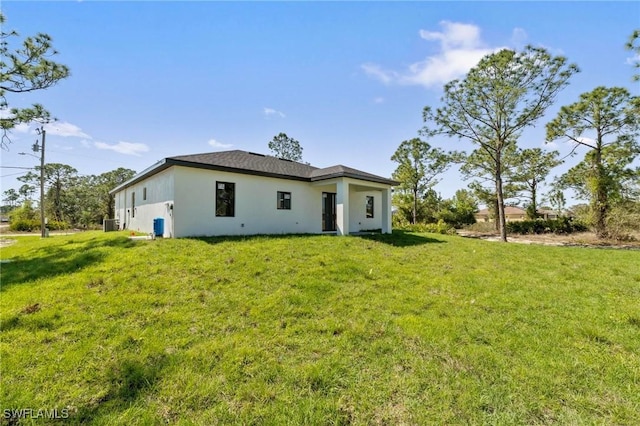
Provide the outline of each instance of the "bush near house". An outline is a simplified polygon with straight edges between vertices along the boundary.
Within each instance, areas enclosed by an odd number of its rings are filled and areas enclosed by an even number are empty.
[[[507,232],[511,234],[542,234],[546,233],[563,234],[568,234],[576,232],[585,232],[589,229],[587,225],[582,222],[563,217],[563,218],[544,220],[537,219],[535,220],[530,220],[507,222]]]
[[[9,227],[11,231],[23,231],[30,232],[36,230],[40,230],[40,224],[41,224],[39,219],[28,219],[20,218],[11,221]],[[52,230],[64,230],[72,228],[67,222],[61,221],[48,221],[47,225],[47,229]]]

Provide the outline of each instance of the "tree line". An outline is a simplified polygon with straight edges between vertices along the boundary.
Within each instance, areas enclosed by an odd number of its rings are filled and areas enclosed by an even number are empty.
[[[45,189],[46,188],[44,203],[46,216],[50,223],[55,223],[55,228],[63,228],[72,226],[85,228],[102,223],[104,218],[114,218],[115,199],[109,191],[133,177],[136,172],[125,168],[120,168],[97,175],[79,175],[77,170],[69,165],[57,163],[49,163],[44,166]],[[36,167],[35,172],[31,171],[17,179],[22,183],[19,189],[9,189],[3,192],[3,214],[10,214],[12,227],[21,230],[40,228],[40,221],[36,219],[37,213],[34,208],[34,195],[40,184],[40,168]]]
[[[524,198],[528,216],[533,219],[537,217],[540,186],[552,169],[563,162],[557,151],[546,152],[539,148],[525,149],[520,148],[523,131],[537,122],[554,103],[557,95],[580,69],[562,56],[554,56],[542,48],[528,46],[522,52],[506,49],[486,56],[461,79],[454,80],[445,85],[440,107],[434,109],[428,106],[423,109],[424,126],[419,132],[420,137],[431,138],[440,135],[471,142],[476,148],[469,153],[452,151],[446,152],[419,138],[403,141],[390,159],[399,164],[392,177],[401,183],[393,201],[411,224],[430,219],[423,212],[432,198],[430,192],[438,181],[437,177],[453,164],[459,163],[463,179],[472,181],[469,186],[474,196],[492,210],[501,240],[507,241],[505,208],[507,199]],[[577,198],[588,202],[588,218],[598,237],[611,237],[613,213],[628,214],[636,218],[640,207],[640,167],[634,166],[640,152],[637,136],[640,130],[640,98],[622,87],[597,87],[590,92],[581,94],[575,102],[561,107],[556,117],[546,124],[546,142],[567,141],[574,144],[570,156],[584,155],[581,161],[553,182],[546,200],[560,211],[564,209],[564,191],[572,190]],[[637,53],[639,35],[636,30],[626,46]]]

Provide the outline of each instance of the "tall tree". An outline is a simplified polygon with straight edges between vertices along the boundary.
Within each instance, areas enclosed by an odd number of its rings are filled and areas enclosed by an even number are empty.
[[[51,37],[46,34],[39,33],[32,37],[26,37],[19,46],[15,48],[11,46],[12,39],[19,36],[16,31],[4,31],[5,17],[0,11],[0,66],[0,111],[6,112],[0,116],[0,127],[2,134],[0,144],[5,150],[10,142],[8,132],[18,124],[35,120],[46,122],[50,120],[50,115],[41,104],[35,104],[28,108],[10,108],[6,93],[25,93],[49,88],[61,80],[69,76],[70,72],[67,66],[54,62],[49,58],[59,53],[53,48]],[[9,114],[5,114],[8,109]]]
[[[11,188],[9,189],[4,191],[3,194],[3,200],[8,205],[10,209],[16,206],[19,199],[20,199],[20,195],[15,189]]]
[[[568,172],[563,178],[566,185],[578,188],[578,194],[590,199],[593,215],[593,222],[598,236],[602,238],[607,236],[606,220],[611,207],[611,194],[616,193],[624,180],[635,175],[638,171],[627,168],[640,153],[640,145],[636,139],[640,130],[640,97],[631,95],[625,88],[616,87],[610,88],[598,87],[592,91],[582,94],[577,102],[561,108],[557,116],[546,125],[548,143],[561,138],[566,138],[575,144],[574,148],[585,147],[589,149],[584,160]]]
[[[25,183],[18,189],[18,193],[22,199],[22,203],[28,202],[32,201],[32,198],[35,192],[36,187],[27,183]]]
[[[527,215],[529,219],[534,219],[538,217],[537,213],[538,207],[537,203],[539,186],[545,180],[552,168],[556,167],[563,162],[558,159],[559,155],[558,151],[545,152],[538,148],[520,150],[517,154],[517,161],[513,176],[513,181],[518,187],[519,192],[527,199],[526,208]]]
[[[47,188],[45,196],[46,199],[45,204],[49,214],[57,221],[69,220],[73,210],[77,208],[72,200],[68,197],[69,189],[73,188],[77,174],[77,170],[71,166],[65,164],[55,163],[47,163],[44,168],[44,172],[45,184]],[[38,173],[30,172],[17,179],[26,183],[32,183],[38,186],[40,185],[40,166],[35,168]]]
[[[298,141],[281,132],[277,135],[268,143],[268,147],[276,157],[283,159],[301,162],[302,160],[302,151],[303,149]]]
[[[120,168],[107,172],[103,173],[96,177],[95,182],[97,186],[97,191],[100,208],[100,212],[101,218],[114,218],[115,200],[114,195],[109,193],[111,190],[135,176],[136,172],[133,170],[120,167]]]
[[[434,112],[428,107],[424,108],[424,122],[436,124],[434,129],[426,125],[422,132],[427,135],[442,134],[468,140],[479,146],[491,159],[496,188],[499,228],[502,241],[507,242],[504,209],[504,195],[502,175],[504,171],[502,156],[505,149],[515,144],[523,129],[534,124],[554,101],[559,91],[567,85],[570,77],[578,71],[577,65],[567,64],[566,58],[549,54],[545,49],[528,46],[522,53],[506,49],[485,57],[468,73],[464,80],[455,80],[445,85],[442,101],[443,105]]]
[[[545,198],[552,208],[555,213],[559,216],[563,215],[565,210],[566,205],[566,201],[563,190],[555,185],[551,189],[547,194]]]
[[[469,186],[473,193],[480,201],[486,205],[494,221],[496,231],[500,230],[498,218],[498,197],[496,193],[496,178],[494,170],[494,159],[484,150],[476,148],[473,152],[464,158],[464,162],[460,169],[463,180],[468,180],[473,179]],[[503,197],[504,201],[517,195],[517,186],[512,182],[513,178],[513,172],[517,163],[517,149],[514,143],[504,149],[501,159],[503,168],[502,179]]]
[[[399,164],[392,175],[394,180],[400,181],[399,190],[412,197],[413,208],[412,209],[412,223],[417,223],[419,198],[421,198],[439,181],[435,178],[450,167],[451,163],[451,156],[440,149],[432,147],[426,142],[418,138],[410,139],[402,142],[390,159]]]

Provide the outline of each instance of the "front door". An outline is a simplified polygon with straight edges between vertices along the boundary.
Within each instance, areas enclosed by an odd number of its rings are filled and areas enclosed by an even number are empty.
[[[322,192],[322,231],[336,231],[336,193]]]

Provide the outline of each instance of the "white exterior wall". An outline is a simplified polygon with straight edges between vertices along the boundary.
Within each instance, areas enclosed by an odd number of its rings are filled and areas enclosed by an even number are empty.
[[[391,193],[389,186],[346,178],[338,178],[315,183],[177,166],[173,166],[115,194],[115,212],[121,228],[149,233],[153,232],[153,220],[159,217],[164,219],[164,237],[301,233],[322,233],[322,192],[342,193],[345,197],[342,208],[348,210],[348,215],[342,224],[351,232],[379,229],[390,233],[390,213],[383,212],[385,205],[383,198]],[[235,184],[235,217],[215,217],[216,182],[229,182]],[[277,191],[291,192],[291,210],[277,209]],[[366,196],[374,196],[374,218],[366,218]],[[131,195],[134,191],[136,195],[135,216],[131,216]],[[143,201],[143,191],[146,186],[147,199]],[[385,217],[389,223],[384,227]]]
[[[348,233],[370,230],[374,230],[381,229],[385,232],[390,232],[390,220],[385,230],[383,222],[385,216],[383,210],[384,206],[383,199],[386,190],[387,195],[390,194],[390,187],[380,184],[362,181],[351,178],[336,178],[325,181],[313,183],[312,185],[323,185],[321,191],[337,193],[336,201],[337,205],[337,232],[341,235],[341,225],[340,221],[346,219],[344,224]],[[374,218],[366,218],[366,196],[374,196]],[[345,204],[345,197],[340,198],[340,192],[349,194]],[[348,216],[344,217],[345,209],[349,212]],[[390,217],[390,211],[386,216]],[[343,204],[341,209],[340,204]]]
[[[149,233],[153,232],[153,222],[155,218],[164,218],[164,237],[174,237],[171,205],[174,205],[174,168],[170,168],[120,191],[116,195],[116,204],[115,208],[116,216],[119,221],[121,229],[126,229]],[[131,210],[132,193],[135,193],[135,215]],[[144,188],[146,188],[146,201],[144,197]]]
[[[350,192],[350,199],[349,208],[350,212],[349,225],[350,232],[356,232],[370,230],[378,230],[382,228],[382,223],[381,219],[382,215],[382,193],[379,191],[369,191],[357,192],[352,189]],[[371,195],[374,199],[374,210],[373,218],[366,218],[366,197]]]
[[[248,175],[175,166],[175,203],[174,212],[176,237],[195,236],[301,233],[322,233],[322,187],[313,187],[307,182]],[[229,182],[235,184],[235,217],[215,217],[216,182]],[[277,191],[291,192],[291,210],[277,209]]]

